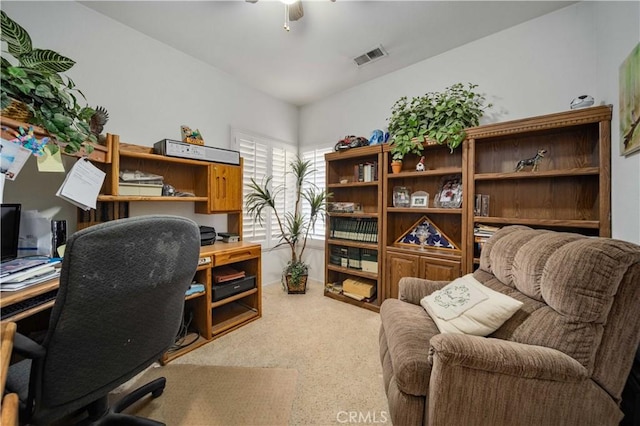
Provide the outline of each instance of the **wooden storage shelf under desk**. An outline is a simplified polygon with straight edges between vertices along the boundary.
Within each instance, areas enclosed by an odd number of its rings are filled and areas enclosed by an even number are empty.
[[[192,316],[192,328],[196,330],[199,337],[194,343],[188,346],[166,354],[162,358],[160,362],[164,364],[252,321],[259,319],[262,315],[261,247],[259,244],[245,242],[241,241],[236,243],[217,243],[213,245],[201,247],[200,254],[201,259],[207,259],[198,266],[195,278],[200,283],[204,284],[205,291],[192,296],[187,296],[185,303],[185,312]],[[213,277],[216,268],[223,265],[228,265],[245,272],[247,276],[255,276],[255,287],[251,289],[212,303],[212,293]],[[188,341],[192,338],[188,336],[184,339]]]

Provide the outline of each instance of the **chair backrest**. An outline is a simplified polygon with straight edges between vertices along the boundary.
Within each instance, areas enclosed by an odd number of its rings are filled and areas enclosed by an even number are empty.
[[[49,329],[43,344],[47,351],[43,366],[40,397],[35,406],[52,407],[96,400],[145,369],[160,357],[174,341],[181,324],[185,294],[194,276],[199,258],[200,240],[198,226],[189,219],[173,216],[142,216],[109,222],[78,231],[69,238],[62,266],[59,292],[51,315]]]
[[[535,230],[521,226],[503,227],[486,243],[481,255],[480,268],[475,274],[476,278],[493,288],[506,293],[524,302],[523,308],[491,336],[528,344],[550,347],[561,351],[572,357],[586,367],[594,380],[615,398],[619,399],[637,347],[640,342],[640,264],[640,246],[624,241],[542,230]]]

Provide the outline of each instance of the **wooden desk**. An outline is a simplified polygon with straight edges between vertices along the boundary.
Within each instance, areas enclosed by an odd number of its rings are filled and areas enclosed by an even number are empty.
[[[29,287],[25,289],[13,292],[0,292],[0,309],[32,298],[58,288],[59,286],[59,280],[56,278],[49,281]],[[28,310],[7,318],[2,321],[18,321],[34,315],[39,312],[46,310],[52,307],[55,301],[56,300],[51,300]]]
[[[16,324],[12,322],[4,322],[0,324],[1,343],[0,352],[0,395],[4,395],[4,389],[13,346],[13,341],[16,330]],[[16,426],[18,423],[18,396],[14,392],[3,397],[0,418],[0,423],[5,426]]]
[[[197,269],[194,279],[205,286],[204,292],[185,297],[185,310],[193,315],[192,326],[197,330],[199,337],[195,343],[179,350],[164,355],[161,360],[163,364],[240,327],[262,317],[261,245],[241,241],[236,243],[219,243],[201,247],[200,254],[201,262]],[[216,302],[212,302],[212,283],[216,268],[225,265],[232,266],[237,269],[245,271],[247,276],[255,276],[255,288],[251,289]],[[20,333],[26,334],[30,331],[42,330],[47,327],[48,311],[54,304],[52,300],[5,319],[2,323],[9,321],[19,322]],[[59,288],[59,280],[55,279],[15,292],[0,292],[0,309]]]

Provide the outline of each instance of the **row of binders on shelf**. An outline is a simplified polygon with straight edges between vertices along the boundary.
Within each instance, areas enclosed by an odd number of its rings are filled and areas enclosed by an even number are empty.
[[[369,218],[337,218],[331,218],[331,225],[330,238],[335,239],[343,239],[362,242],[374,243],[378,243],[378,223],[377,219]]]
[[[0,267],[0,291],[15,291],[59,277],[61,260],[42,256],[35,256],[33,257],[19,258],[3,263]]]
[[[354,165],[354,182],[373,182],[378,180],[378,164],[376,160],[371,162],[362,163]]]
[[[351,247],[331,246],[329,263],[342,267],[360,270],[364,272],[377,273],[378,269],[378,256],[376,250]]]

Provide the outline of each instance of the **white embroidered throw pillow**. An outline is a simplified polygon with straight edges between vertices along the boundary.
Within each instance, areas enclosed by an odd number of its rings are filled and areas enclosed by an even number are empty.
[[[453,281],[446,286],[423,298],[420,303],[424,307],[436,324],[441,333],[458,333],[482,336],[490,335],[512,316],[522,306],[522,302],[486,287],[474,278],[471,273]]]

